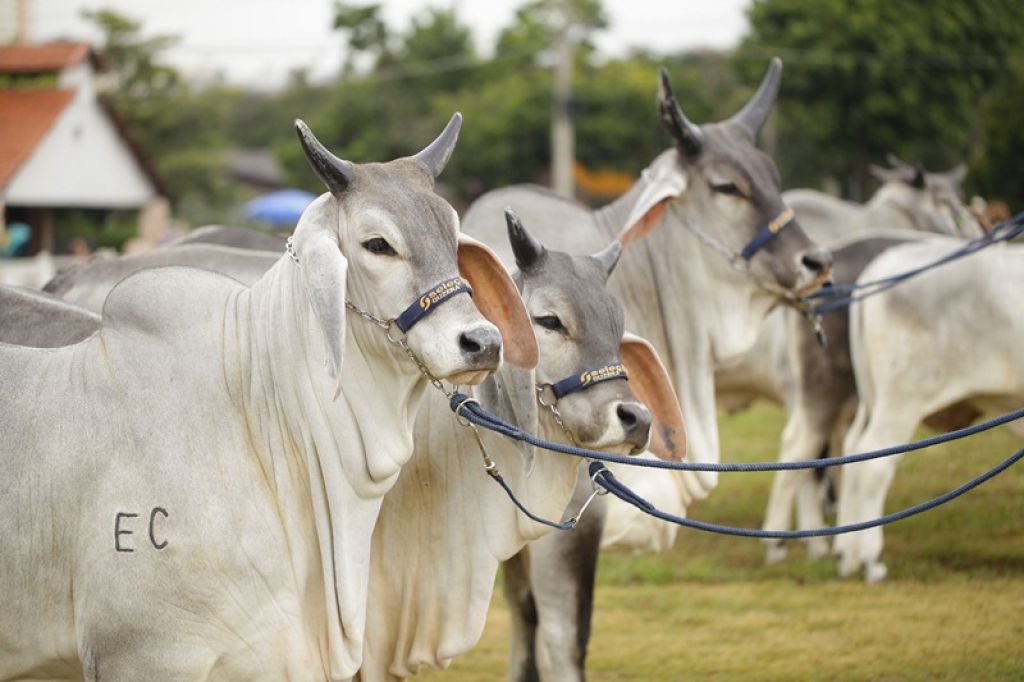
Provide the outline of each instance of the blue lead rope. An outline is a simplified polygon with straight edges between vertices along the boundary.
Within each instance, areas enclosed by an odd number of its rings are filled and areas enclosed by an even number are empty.
[[[878,280],[827,287],[807,296],[803,300],[812,304],[809,312],[813,315],[821,316],[847,307],[866,298],[890,289],[907,280],[945,264],[973,254],[995,244],[1009,241],[1024,233],[1024,211],[995,227],[984,235],[968,242],[961,247],[935,261],[911,270]]]
[[[884,525],[932,509],[960,496],[1004,471],[1024,457],[1024,448],[988,471],[953,490],[933,499],[898,512],[863,522],[841,526],[793,531],[772,531],[737,528],[687,519],[659,510],[620,482],[600,462],[608,462],[632,466],[687,471],[745,472],[817,469],[892,456],[963,438],[1023,418],[1024,408],[1006,414],[976,425],[909,443],[857,454],[799,462],[705,463],[673,462],[626,457],[548,441],[528,433],[488,412],[468,395],[457,392],[451,396],[450,406],[453,412],[475,425],[546,450],[592,460],[590,467],[592,479],[603,488],[625,502],[654,517],[686,527],[709,532],[748,537],[786,539],[836,535]],[[496,479],[516,506],[533,520],[564,530],[564,525],[544,520],[529,513],[504,481]]]

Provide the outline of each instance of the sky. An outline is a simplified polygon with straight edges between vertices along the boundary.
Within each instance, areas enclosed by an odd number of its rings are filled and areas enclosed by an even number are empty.
[[[144,34],[177,34],[181,44],[167,53],[167,59],[193,77],[212,79],[220,75],[230,81],[256,87],[270,88],[283,83],[292,69],[307,68],[315,79],[328,77],[338,69],[343,59],[343,37],[331,30],[333,0],[21,0],[29,5],[29,36],[32,41],[68,38],[96,41],[99,36],[79,15],[81,9],[109,8],[142,21]],[[601,54],[616,57],[637,46],[658,52],[674,52],[702,47],[725,48],[734,46],[747,28],[746,10],[751,0],[603,0],[611,27],[594,37]],[[392,29],[405,30],[413,17],[432,6],[454,7],[462,21],[472,28],[479,52],[489,55],[500,30],[511,23],[516,9],[525,0],[378,0],[383,6],[385,19]],[[12,29],[14,0],[0,0],[0,39]]]

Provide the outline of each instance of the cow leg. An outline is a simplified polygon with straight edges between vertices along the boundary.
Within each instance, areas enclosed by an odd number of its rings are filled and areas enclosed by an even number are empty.
[[[540,679],[546,682],[585,681],[584,665],[590,633],[596,567],[606,508],[603,498],[597,498],[573,531],[551,533],[532,544],[530,556],[530,575],[538,617],[536,652]],[[581,476],[571,504],[575,510],[589,494],[591,489],[585,470],[581,469]]]
[[[824,523],[821,507],[820,485],[814,471],[808,470],[780,471],[775,474],[763,526],[764,530],[789,530],[795,503],[801,528],[817,527]],[[801,405],[791,411],[783,432],[781,447],[781,461],[806,461],[816,458],[827,444],[831,427],[830,411],[809,409]],[[785,558],[786,550],[781,539],[764,540],[766,563],[773,564]],[[828,553],[827,542],[820,538],[812,538],[805,542],[809,556],[820,557]]]
[[[869,520],[882,515],[886,495],[893,478],[898,457],[888,457],[845,466],[841,482],[837,524],[842,525]],[[837,537],[836,550],[839,555],[838,570],[841,577],[850,576],[863,566],[865,580],[870,583],[881,581],[886,577],[887,569],[880,559],[883,543],[883,531],[881,526]],[[857,434],[852,431],[846,442],[846,452],[860,452],[884,447],[906,441],[912,436],[913,428],[919,421],[880,404],[878,409],[866,419],[867,427]],[[865,421],[858,410],[858,421]]]
[[[530,581],[530,566],[529,545],[503,564],[503,581],[504,593],[510,616],[510,637],[507,679],[511,682],[538,682],[540,678],[536,658],[536,643],[538,619],[537,610]]]

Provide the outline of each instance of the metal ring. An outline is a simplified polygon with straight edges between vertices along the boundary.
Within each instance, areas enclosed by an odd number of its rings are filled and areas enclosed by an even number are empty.
[[[455,407],[454,411],[457,420],[460,425],[468,427],[474,425],[468,419],[461,414],[462,411],[467,404],[474,403],[479,406],[479,402],[474,398],[466,395]]]

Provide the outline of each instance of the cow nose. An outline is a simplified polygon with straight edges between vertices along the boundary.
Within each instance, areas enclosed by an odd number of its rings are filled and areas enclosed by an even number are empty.
[[[485,366],[496,367],[499,361],[502,340],[499,332],[494,327],[480,327],[463,333],[459,337],[459,345],[463,355],[472,360],[475,366]]]
[[[625,432],[627,442],[643,447],[647,444],[652,421],[651,415],[647,408],[637,403],[620,403],[615,410]]]
[[[832,253],[827,249],[819,249],[812,251],[806,252],[801,258],[802,265],[813,273],[821,275],[826,275],[830,270],[833,260]]]

